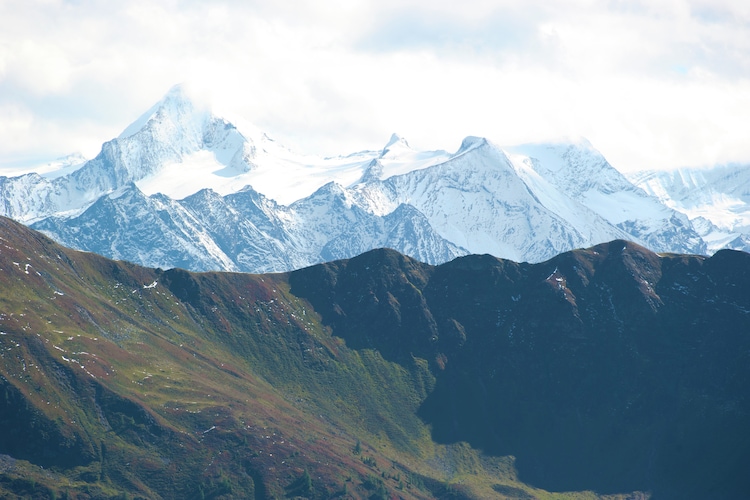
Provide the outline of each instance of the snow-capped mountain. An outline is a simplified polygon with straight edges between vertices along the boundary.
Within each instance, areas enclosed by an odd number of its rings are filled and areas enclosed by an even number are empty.
[[[437,232],[473,253],[487,253],[517,260],[541,261],[568,249],[584,246],[590,242],[624,238],[636,241],[660,251],[701,253],[705,248],[687,219],[633,186],[587,143],[551,146],[525,146],[504,150],[484,139],[471,137],[465,139],[457,153],[439,165],[380,180],[369,179],[352,187],[361,204],[373,212],[386,211],[396,203],[409,203],[424,213]]]
[[[186,95],[182,87],[176,86],[160,102],[130,126],[117,138],[105,143],[99,155],[67,175],[55,175],[54,170],[43,177],[33,174],[10,178],[0,178],[0,190],[4,203],[2,214],[28,223],[55,214],[75,215],[100,198],[132,182],[144,180],[161,172],[170,164],[180,163],[201,151],[209,153],[231,174],[251,170],[254,153],[254,142],[239,134],[234,126],[195,105]]]
[[[712,253],[723,248],[750,251],[750,166],[733,164],[706,168],[686,168],[670,171],[646,171],[630,174],[629,179],[636,185],[668,206],[688,216]]]
[[[375,247],[390,247],[427,263],[440,263],[468,253],[486,253],[519,261],[539,262],[564,251],[616,239],[628,239],[661,252],[706,253],[706,244],[683,211],[636,186],[617,171],[586,140],[567,144],[528,145],[502,148],[483,138],[467,137],[456,152],[414,150],[405,139],[394,134],[382,149],[326,158],[299,155],[279,145],[251,124],[230,122],[192,100],[185,89],[179,85],[116,138],[104,144],[98,157],[64,171],[0,178],[0,213],[30,224],[66,245],[155,267],[264,272],[293,269],[328,260],[351,257]]]
[[[212,270],[270,272],[304,267],[312,263],[348,257],[378,247],[391,247],[427,262],[444,262],[469,253],[436,234],[422,214],[405,204],[382,218],[347,202],[342,188],[332,183],[326,185],[311,196],[289,207],[281,206],[250,188],[224,196],[206,188],[182,200],[174,200],[162,194],[146,196],[132,183],[125,187],[101,198],[78,217],[49,217],[31,226],[52,236],[65,245],[151,266],[164,268],[179,267],[201,271]]]
[[[706,253],[706,247],[686,216],[635,186],[622,174],[609,164],[605,158],[585,139],[575,144],[549,145],[528,145],[513,147],[508,150],[521,156],[510,156],[517,162],[530,166],[542,178],[554,185],[558,190],[596,213],[613,225],[627,233],[631,240],[640,241],[643,245],[656,251],[687,253]]]

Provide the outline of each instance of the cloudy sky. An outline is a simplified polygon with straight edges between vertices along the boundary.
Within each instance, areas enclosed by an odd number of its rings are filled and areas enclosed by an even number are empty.
[[[282,0],[132,0],[117,2],[99,0],[0,0],[0,174],[79,150],[89,158],[177,83],[186,83],[226,115],[240,115],[297,152],[328,155],[380,148],[395,131],[417,148],[456,150],[465,135],[479,135],[502,145],[586,137],[621,171],[750,161],[750,3],[745,0],[559,0]]]

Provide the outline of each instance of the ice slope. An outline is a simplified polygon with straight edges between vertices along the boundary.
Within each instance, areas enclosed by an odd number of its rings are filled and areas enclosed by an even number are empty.
[[[671,171],[648,171],[629,174],[632,182],[659,199],[665,204],[685,213],[691,218],[704,217],[720,228],[739,231],[750,230],[750,165],[724,165],[711,168],[680,169]]]
[[[636,185],[657,198],[666,205],[688,215],[708,245],[709,251],[713,252],[723,248],[729,248],[750,251],[750,166],[733,164],[705,168],[684,168],[671,171],[645,171],[628,174],[628,178]]]
[[[682,213],[665,205],[663,201],[633,184],[610,164],[586,139],[566,144],[531,144],[506,148],[517,167],[528,166],[556,187],[557,191],[585,206],[628,234],[630,238],[657,252],[706,253],[706,247],[686,216]]]

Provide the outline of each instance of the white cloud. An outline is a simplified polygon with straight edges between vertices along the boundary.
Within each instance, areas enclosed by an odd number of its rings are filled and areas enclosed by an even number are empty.
[[[437,1],[401,0],[323,2],[308,0],[281,2],[141,0],[119,3],[92,0],[4,1],[0,8],[0,131],[7,140],[0,141],[0,165],[37,157],[54,157],[79,149],[92,156],[100,144],[119,133],[176,82],[189,82],[211,95],[218,108],[243,116],[297,150],[330,154],[379,147],[395,130],[420,147],[455,149],[465,135],[484,135],[499,143],[546,140],[568,136],[586,136],[619,168],[666,167],[728,161],[750,161],[750,142],[743,137],[746,117],[750,116],[750,9],[744,2],[704,0],[617,1],[571,0],[565,2],[492,0]]]

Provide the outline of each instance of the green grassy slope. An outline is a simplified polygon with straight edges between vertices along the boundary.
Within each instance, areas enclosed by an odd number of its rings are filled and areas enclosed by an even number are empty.
[[[512,457],[489,457],[463,443],[437,444],[417,412],[436,385],[434,359],[422,354],[430,339],[416,339],[414,355],[404,356],[331,333],[312,301],[291,292],[290,275],[194,274],[178,270],[153,270],[68,250],[10,220],[0,218],[0,429],[0,495],[9,498],[394,498],[595,498],[593,493],[552,494],[518,482]],[[420,295],[417,289],[406,287],[412,301]]]
[[[65,249],[9,219],[0,219],[0,452],[0,496],[11,498],[512,498],[741,498],[750,495],[750,392],[750,254],[722,251],[711,257],[659,255],[622,240],[567,253],[540,264],[520,264],[484,256],[469,256],[435,268],[386,249],[285,274],[257,275],[149,269]]]

